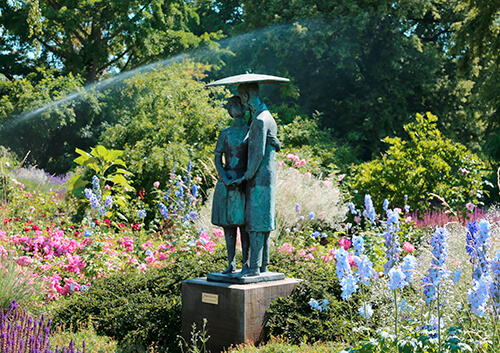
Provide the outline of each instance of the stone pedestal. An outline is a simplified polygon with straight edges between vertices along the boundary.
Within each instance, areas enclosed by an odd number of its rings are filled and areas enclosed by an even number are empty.
[[[257,344],[261,338],[265,312],[273,301],[280,297],[285,297],[290,295],[301,280],[287,278],[283,280],[250,284],[233,284],[208,281],[204,278],[183,281],[182,286],[182,335],[189,342],[191,336],[192,324],[196,323],[197,330],[201,330],[204,318],[207,319],[207,332],[210,337],[206,347],[213,353],[217,353],[225,348],[248,341]]]

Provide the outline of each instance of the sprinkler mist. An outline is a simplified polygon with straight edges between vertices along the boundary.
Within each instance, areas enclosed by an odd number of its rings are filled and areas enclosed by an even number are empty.
[[[189,52],[180,54],[176,56],[120,73],[108,79],[97,82],[86,86],[62,98],[49,103],[35,110],[21,114],[9,122],[9,127],[13,128],[19,125],[39,116],[44,112],[61,105],[81,98],[85,93],[93,91],[103,91],[139,74],[145,73],[188,59],[196,60],[202,62],[208,62],[211,58],[226,54],[232,55],[232,49],[237,52],[243,48],[248,48],[268,37],[270,33],[274,34],[279,33],[283,34],[295,27],[292,23],[287,25],[277,25],[239,35],[234,37],[223,39],[216,44],[216,48],[209,46],[193,50]],[[251,67],[244,67],[243,71],[253,72]]]

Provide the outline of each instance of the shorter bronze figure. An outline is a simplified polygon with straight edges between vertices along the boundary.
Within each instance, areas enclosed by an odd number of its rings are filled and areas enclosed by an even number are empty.
[[[219,175],[219,179],[215,188],[212,209],[212,224],[223,226],[228,255],[228,267],[223,273],[228,274],[236,271],[236,264],[235,260],[236,250],[237,229],[240,229],[243,258],[242,268],[246,268],[249,257],[249,239],[245,224],[245,183],[229,186],[230,182],[244,176],[247,167],[248,145],[248,137],[249,127],[243,122],[246,111],[239,97],[235,96],[229,99],[226,108],[234,120],[233,125],[220,133],[217,141],[215,153],[215,164]]]

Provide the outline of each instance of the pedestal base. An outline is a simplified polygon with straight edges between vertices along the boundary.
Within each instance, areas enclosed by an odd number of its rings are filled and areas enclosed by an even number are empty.
[[[209,281],[222,282],[236,284],[247,284],[265,282],[277,281],[286,279],[284,273],[274,272],[262,272],[259,276],[245,277],[239,277],[241,270],[229,274],[217,273],[207,273],[207,280]]]
[[[189,343],[193,323],[196,323],[197,330],[200,330],[203,324],[203,318],[207,319],[206,331],[210,337],[207,343],[207,347],[212,353],[216,353],[228,347],[248,341],[258,344],[262,337],[265,312],[273,301],[280,297],[285,297],[290,295],[301,280],[288,278],[278,281],[249,284],[233,284],[207,281],[206,278],[183,281],[182,286],[182,335]]]

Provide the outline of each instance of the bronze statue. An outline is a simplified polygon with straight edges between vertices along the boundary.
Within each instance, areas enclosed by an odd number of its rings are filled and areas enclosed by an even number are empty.
[[[269,233],[276,228],[276,180],[277,176],[276,165],[276,153],[280,148],[280,144],[277,138],[277,125],[264,103],[260,101],[258,83],[239,84],[238,91],[242,102],[250,111],[252,116],[248,141],[248,165],[244,176],[230,183],[229,185],[238,185],[246,180],[246,196],[245,221],[250,240],[250,258],[248,268],[243,268],[241,276],[246,277],[257,276],[266,271],[269,263]]]
[[[242,280],[261,280],[276,280],[284,278],[283,274],[267,273],[271,275],[259,276],[267,271],[267,267],[269,263],[269,240],[270,232],[276,228],[276,180],[277,176],[276,165],[276,152],[280,151],[281,145],[277,138],[277,126],[275,120],[259,97],[259,84],[287,83],[288,79],[274,76],[253,74],[244,74],[221,79],[206,86],[231,85],[238,85],[238,93],[244,106],[250,110],[251,116],[248,138],[248,150],[246,170],[233,173],[234,177],[224,179],[220,172],[225,187],[229,190],[233,188],[245,188],[244,199],[245,206],[244,219],[245,229],[248,233],[249,243],[249,253],[244,251],[244,265],[241,272],[236,276]],[[231,242],[228,242],[228,248],[229,266],[224,273],[231,273],[233,269],[234,254]],[[208,274],[207,279],[212,280],[233,281],[233,279],[220,278],[215,274]],[[234,212],[239,218],[240,202],[236,205],[226,209],[230,212]],[[213,212],[221,212],[215,209],[218,202],[214,196]],[[216,169],[224,169],[217,165],[218,156],[216,152]],[[239,193],[238,200],[243,199]],[[214,225],[214,215],[212,214]]]
[[[226,108],[234,120],[234,124],[220,133],[217,142],[215,152],[215,164],[219,175],[219,179],[215,188],[212,209],[212,224],[223,226],[228,255],[228,266],[224,274],[236,272],[236,261],[235,263],[237,230],[238,226],[240,230],[243,258],[243,269],[247,265],[249,250],[249,241],[248,234],[245,229],[245,183],[229,186],[231,181],[242,177],[247,169],[248,137],[249,127],[243,122],[246,111],[238,96],[229,98]]]

